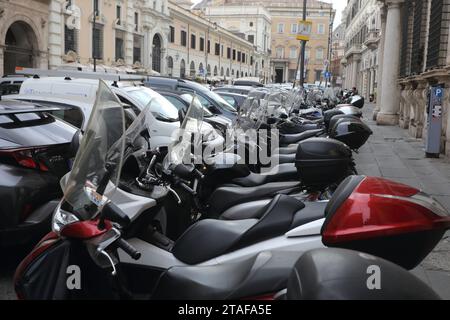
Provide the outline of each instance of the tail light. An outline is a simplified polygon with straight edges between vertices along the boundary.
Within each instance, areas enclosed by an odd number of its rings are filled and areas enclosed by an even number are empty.
[[[360,183],[342,203],[339,207],[328,213],[322,229],[322,240],[325,246],[346,248],[366,252],[395,262],[408,269],[418,264],[430,252],[441,239],[446,229],[450,228],[450,215],[442,205],[430,196],[414,188],[384,179],[371,177],[366,177]],[[333,196],[339,197],[339,193]]]
[[[0,151],[0,157],[5,159],[6,161],[14,163],[18,165],[26,168],[35,169],[46,172],[50,170],[48,167],[43,161],[39,159],[38,154],[42,153],[48,150],[47,148],[38,147],[38,148],[19,149],[3,150]]]

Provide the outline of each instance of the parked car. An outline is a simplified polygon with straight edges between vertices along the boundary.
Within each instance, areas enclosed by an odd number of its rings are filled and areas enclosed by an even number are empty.
[[[236,86],[243,86],[260,87],[264,87],[264,84],[261,83],[259,78],[255,77],[246,77],[248,78],[243,78],[237,79],[232,83]]]
[[[190,105],[193,98],[193,94],[185,92],[177,91],[166,90],[162,90],[157,92],[168,100],[179,110],[187,111]],[[231,129],[232,121],[227,118],[223,116],[213,114],[206,108],[204,108],[204,121],[210,124],[213,128],[217,130],[225,137],[227,133],[227,130]]]
[[[34,101],[46,106],[66,107],[54,114],[63,117],[61,118],[81,128],[85,127],[90,116],[95,99],[98,85],[98,80],[85,79],[75,79],[55,77],[49,77],[38,79],[30,79],[24,82],[18,95],[13,95],[7,96],[11,99],[26,101]],[[131,124],[140,111],[147,106],[149,102],[153,99],[152,108],[152,115],[156,118],[152,127],[152,147],[165,146],[170,145],[172,133],[181,126],[178,117],[178,110],[168,101],[156,92],[143,86],[128,85],[125,83],[113,83],[109,83],[113,91],[124,104],[127,124]]]
[[[255,90],[255,88],[250,86],[241,86],[227,85],[225,86],[219,87],[214,89],[213,91],[217,93],[220,92],[226,92],[240,94],[244,95],[248,95],[251,91]]]
[[[145,85],[155,90],[171,90],[184,92],[195,93],[204,107],[214,114],[218,115],[222,115],[233,121],[237,118],[237,110],[222,98],[214,92],[197,83],[184,79],[160,77],[149,77],[148,81],[144,82]]]
[[[59,179],[70,170],[71,159],[74,155],[71,145],[73,138],[77,133],[77,128],[48,113],[58,111],[57,108],[47,108],[29,103],[2,99],[0,103],[0,240],[0,246],[18,245],[27,243],[40,237],[49,229],[51,216],[57,204],[54,200],[62,196],[59,184]]]
[[[238,111],[246,99],[248,97],[245,95],[235,93],[227,92],[222,92],[218,91],[217,93],[231,105],[237,109]]]

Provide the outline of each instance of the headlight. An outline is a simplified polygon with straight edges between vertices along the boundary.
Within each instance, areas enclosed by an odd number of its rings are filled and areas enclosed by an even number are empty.
[[[62,209],[61,210],[61,205],[62,201],[61,201],[55,210],[52,220],[52,230],[59,235],[63,227],[67,226],[68,225],[79,221],[79,219],[73,214]]]

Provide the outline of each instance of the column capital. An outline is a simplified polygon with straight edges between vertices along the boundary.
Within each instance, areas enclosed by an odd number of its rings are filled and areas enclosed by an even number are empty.
[[[392,8],[398,8],[406,1],[404,0],[388,0],[384,1],[386,6],[388,10]]]

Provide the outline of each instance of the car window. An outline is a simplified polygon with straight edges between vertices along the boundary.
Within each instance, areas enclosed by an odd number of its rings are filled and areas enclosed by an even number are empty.
[[[170,121],[178,121],[178,109],[173,105],[166,99],[160,95],[154,92],[147,88],[142,88],[139,90],[131,90],[126,92],[131,96],[140,102],[143,106],[147,106],[151,100],[151,112],[157,117],[169,120]]]
[[[230,96],[222,95],[220,96],[231,105],[234,106],[236,106],[236,102],[234,98]]]
[[[185,111],[187,110],[187,106],[181,101],[175,97],[171,96],[163,96],[170,102],[179,110],[183,110]]]
[[[45,102],[39,101],[39,106],[50,107],[61,107],[61,109],[59,110],[47,112],[58,118],[65,121],[78,128],[82,128],[84,119],[83,113],[80,108],[74,106],[70,106],[63,104],[49,102]]]

